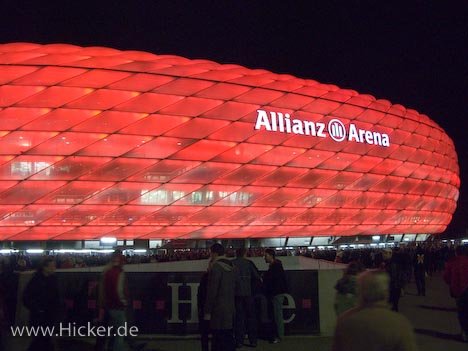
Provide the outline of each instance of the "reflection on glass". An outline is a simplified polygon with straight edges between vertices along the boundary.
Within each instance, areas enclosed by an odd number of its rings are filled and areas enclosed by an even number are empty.
[[[163,182],[167,181],[171,179],[168,175],[160,173],[148,173],[144,175],[144,180],[147,181],[158,181]]]
[[[194,192],[190,194],[190,198],[183,199],[188,203],[193,204],[204,205],[202,204],[208,205],[212,203],[213,203],[215,199],[216,201],[220,199],[219,194],[222,192],[215,192],[211,190],[201,190],[197,191],[194,191]],[[226,195],[228,194],[227,192]]]
[[[54,197],[53,202],[57,204],[77,204],[82,202],[86,198],[82,195],[71,195],[61,194]]]
[[[45,162],[33,162],[21,161],[19,162],[12,162],[11,165],[11,174],[13,175],[25,177],[39,172],[49,167],[51,163]],[[50,175],[50,168],[46,170],[46,175]]]
[[[297,202],[299,204],[304,205],[313,206],[321,202],[324,199],[320,196],[316,196],[318,195],[311,194],[311,195],[306,196]]]
[[[251,193],[243,192],[234,192],[232,193],[226,197],[225,202],[235,205],[245,205],[249,204],[252,194]]]
[[[170,191],[166,190],[157,189],[152,191],[142,190],[140,199],[141,203],[151,205],[163,205],[171,203],[185,196],[185,192],[181,191],[171,190]]]
[[[27,225],[34,225],[35,223],[34,219],[37,212],[33,211],[29,211],[25,210],[26,211],[20,211],[4,217],[6,217],[4,221],[8,222],[12,222],[19,223]]]
[[[230,205],[248,205],[251,201],[253,194],[246,192],[235,192],[231,193],[224,191],[202,190],[195,191],[188,195],[184,200],[185,203],[200,205],[207,205],[219,200],[224,199],[223,202]],[[167,205],[184,197],[186,193],[183,191],[169,190],[157,189],[152,191],[142,190],[140,199],[141,203],[151,205]]]
[[[203,202],[203,192],[199,191],[196,191],[191,194],[191,202],[195,204],[199,204]]]

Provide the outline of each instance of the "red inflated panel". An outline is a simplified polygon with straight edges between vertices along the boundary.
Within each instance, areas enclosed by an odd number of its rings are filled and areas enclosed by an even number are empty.
[[[83,48],[65,44],[44,45],[18,43],[0,45],[0,240],[73,240],[96,239],[106,235],[124,239],[193,239],[378,234],[439,233],[446,228],[456,207],[460,183],[458,162],[453,142],[435,122],[413,110],[333,85],[232,65],[138,52],[126,52],[105,48]]]

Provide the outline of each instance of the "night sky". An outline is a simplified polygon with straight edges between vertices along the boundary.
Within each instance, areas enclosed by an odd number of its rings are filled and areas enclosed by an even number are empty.
[[[407,1],[398,5],[393,1],[193,1],[119,0],[111,1],[36,1],[0,0],[0,42],[68,43],[83,46],[105,46],[123,50],[138,50],[161,54],[172,54],[186,57],[207,59],[222,63],[234,63],[253,68],[263,68],[278,73],[286,73],[348,88],[412,108],[427,115],[441,126],[454,141],[459,158],[462,186],[457,210],[448,231],[451,235],[464,233],[468,225],[468,143],[465,135],[468,131],[468,1]]]

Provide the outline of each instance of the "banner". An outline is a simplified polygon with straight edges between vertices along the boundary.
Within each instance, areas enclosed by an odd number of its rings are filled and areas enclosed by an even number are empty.
[[[198,333],[197,292],[202,272],[126,272],[130,294],[130,299],[128,309],[128,317],[129,323],[138,327],[140,334],[170,334],[181,335]],[[283,302],[283,314],[286,334],[310,334],[319,333],[318,271],[286,271],[289,291]],[[98,294],[100,274],[93,272],[61,272],[57,274],[63,302],[63,321],[84,325],[88,322],[96,320],[98,313]],[[262,294],[255,295],[260,332],[266,329],[269,322],[266,298]]]

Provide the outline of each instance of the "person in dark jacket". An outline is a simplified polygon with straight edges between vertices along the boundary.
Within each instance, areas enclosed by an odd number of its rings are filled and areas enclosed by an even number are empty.
[[[208,264],[207,271],[202,275],[198,289],[197,294],[197,302],[199,322],[199,327],[201,343],[201,347],[202,351],[209,351],[209,340],[210,324],[209,320],[205,320],[204,317],[205,304],[206,300],[208,285],[208,275],[213,263],[211,259]]]
[[[425,254],[423,249],[418,245],[413,260],[413,265],[416,287],[417,285],[418,296],[425,296],[426,293],[425,288],[425,276],[426,272],[425,265]]]
[[[4,346],[9,333],[9,329],[13,324],[15,319],[17,300],[17,295],[16,293],[18,281],[18,275],[13,272],[13,267],[9,259],[5,259],[0,262],[0,331],[0,335],[2,335],[2,340],[0,340],[0,350],[2,350],[2,346]]]
[[[257,268],[253,262],[246,258],[247,249],[243,248],[239,248],[236,252],[236,258],[232,261],[236,269],[236,273],[238,277],[238,284],[236,285],[235,302],[235,307],[236,311],[235,318],[235,331],[236,347],[242,347],[246,330],[249,338],[250,346],[255,347],[257,346],[257,332],[255,310],[252,289],[252,285],[261,279]]]
[[[224,248],[220,243],[215,243],[210,248],[213,264],[208,276],[207,291],[204,309],[204,319],[210,321],[210,326],[212,333],[212,351],[234,351],[235,345],[233,334],[233,327],[235,308],[235,293],[236,279],[235,268],[231,260],[224,258]]]
[[[41,262],[37,271],[26,286],[23,296],[23,303],[30,312],[30,326],[35,327],[51,327],[56,323],[60,304],[58,284],[55,274],[56,266],[55,260],[50,257],[45,257]],[[35,351],[54,350],[55,346],[51,336],[43,335],[39,335],[34,338],[29,347],[28,351]]]
[[[398,311],[399,301],[401,296],[401,292],[403,287],[403,269],[401,260],[401,256],[399,254],[399,249],[397,246],[392,253],[391,249],[384,252],[384,267],[390,278],[389,295],[389,302],[393,311]]]
[[[281,261],[275,258],[275,251],[272,249],[265,249],[265,262],[269,264],[269,269],[265,272],[263,280],[264,282],[265,294],[269,302],[270,312],[273,321],[271,331],[271,343],[279,343],[284,336],[284,327],[283,312],[282,308],[285,296],[288,290],[287,287],[287,283],[285,273]]]

